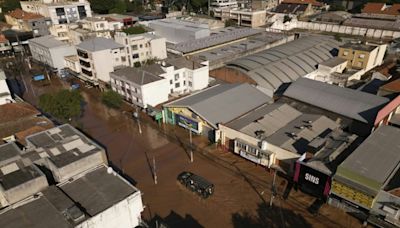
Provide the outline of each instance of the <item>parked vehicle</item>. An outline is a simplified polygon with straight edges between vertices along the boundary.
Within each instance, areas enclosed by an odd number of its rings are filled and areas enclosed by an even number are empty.
[[[185,171],[178,175],[177,180],[183,185],[190,190],[197,193],[200,197],[207,198],[213,194],[214,190],[214,185],[202,177],[194,174],[190,172]]]

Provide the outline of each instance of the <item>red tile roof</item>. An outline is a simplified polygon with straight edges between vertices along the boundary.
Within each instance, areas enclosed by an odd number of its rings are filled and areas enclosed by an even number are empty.
[[[18,142],[19,142],[24,145],[26,145],[25,137],[26,139],[26,137],[36,133],[44,131],[53,127],[55,126],[51,124],[49,124],[45,126],[35,126],[28,128],[16,133],[15,136]]]
[[[7,43],[8,42],[8,38],[7,40],[6,37],[2,34],[0,34],[0,43]]]
[[[397,79],[393,81],[386,84],[381,87],[383,89],[387,91],[396,92],[400,92],[400,79]]]
[[[9,12],[10,13],[6,14],[14,18],[19,19],[28,20],[32,19],[36,19],[43,18],[43,16],[42,15],[26,12],[18,8],[14,10]]]
[[[396,15],[400,15],[400,4],[387,5],[384,3],[367,3],[362,10],[362,13],[375,14]]]
[[[324,4],[315,0],[283,0],[282,3],[295,4],[311,4],[313,6],[319,6],[319,7],[324,5]]]
[[[11,121],[17,121],[22,118],[24,118],[36,116],[40,114],[40,112],[32,106],[30,104],[24,103],[7,103],[9,104],[0,105],[0,123],[5,123]]]

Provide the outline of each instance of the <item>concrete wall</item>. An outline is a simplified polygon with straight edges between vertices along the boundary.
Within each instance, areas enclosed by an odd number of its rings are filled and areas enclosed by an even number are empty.
[[[150,42],[150,49],[151,57],[154,58],[161,60],[167,58],[166,43],[166,39],[164,38],[159,38],[157,39],[152,39]]]
[[[3,95],[5,96],[0,97],[0,105],[7,104],[5,103],[10,103],[12,100],[11,94],[7,84],[6,81],[7,80],[0,80],[0,94],[3,93],[8,93],[8,95]],[[4,74],[4,72],[0,72],[0,74]]]
[[[153,106],[153,107],[157,105],[165,102],[168,101],[170,91],[169,88],[169,81],[166,79],[161,79],[163,80],[156,81],[142,86],[142,91],[141,89],[142,94],[142,98],[144,107],[145,108],[149,105]]]
[[[143,210],[143,205],[141,197],[141,192],[137,191],[123,200],[117,203],[111,207],[78,225],[77,224],[76,228],[111,228],[109,227],[117,228],[136,227],[140,225],[141,219],[141,213]]]
[[[208,65],[201,68],[196,69],[192,71],[190,70],[187,71],[187,81],[186,83],[190,91],[194,91],[201,90],[207,87],[209,83],[209,69]],[[190,81],[192,84],[192,86],[190,88],[189,83]]]
[[[377,39],[388,38],[394,39],[400,37],[400,31],[394,31],[379,29],[366,28],[350,26],[342,25],[331,24],[327,24],[319,22],[318,23],[312,22],[306,22],[302,21],[292,20],[293,21],[284,23],[280,21],[276,21],[271,27],[272,28],[267,28],[267,31],[285,30],[300,29],[313,30],[326,32],[339,33],[350,35],[360,36],[373,38]]]
[[[65,68],[64,57],[66,56],[75,55],[77,54],[76,50],[74,46],[66,45],[67,46],[63,46],[55,48],[50,49],[51,56],[52,62],[52,67],[57,69],[60,70],[64,68]]]

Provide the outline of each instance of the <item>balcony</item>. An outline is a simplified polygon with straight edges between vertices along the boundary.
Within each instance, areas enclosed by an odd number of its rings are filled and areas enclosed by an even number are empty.
[[[88,54],[87,53],[83,51],[78,49],[77,52],[78,56],[82,57],[83,58],[88,59]]]
[[[88,76],[91,77],[93,76],[93,73],[92,72],[85,69],[82,69],[82,73],[83,73]]]
[[[82,66],[89,68],[91,68],[91,64],[88,62],[84,61],[80,59],[79,61]]]

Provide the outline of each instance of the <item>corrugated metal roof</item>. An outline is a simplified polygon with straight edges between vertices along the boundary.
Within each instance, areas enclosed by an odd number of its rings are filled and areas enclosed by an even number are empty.
[[[272,85],[272,90],[277,90],[289,77],[292,81],[316,70],[317,64],[327,60],[333,57],[332,52],[333,48],[338,48],[341,43],[328,36],[307,36],[285,44],[248,56],[238,59],[227,64],[230,67],[236,67],[249,75],[254,81],[258,82],[261,76],[264,80],[271,81],[266,85]],[[282,82],[277,85],[276,81],[278,79]],[[274,65],[280,70],[272,69]],[[261,69],[267,69],[270,71],[259,71]],[[260,72],[266,73],[260,76]],[[253,71],[259,72],[255,75]],[[258,84],[263,87],[263,84]],[[269,88],[268,86],[264,88]]]
[[[165,107],[187,107],[200,116],[211,125],[216,128],[218,123],[226,123],[264,104],[272,101],[272,98],[268,96],[250,84],[220,84],[192,95],[188,96],[165,105]]]
[[[400,129],[389,126],[381,126],[368,137],[337,169],[334,179],[340,180],[346,180],[346,183],[365,191],[371,191],[375,193],[381,189],[389,180],[392,175],[398,170],[400,162]]]
[[[94,37],[96,38],[89,39],[84,41],[78,45],[77,46],[78,48],[93,52],[95,51],[99,51],[109,49],[123,48],[124,47],[122,44],[116,43],[113,39],[109,39],[100,37]]]
[[[327,110],[365,123],[373,124],[377,113],[381,107],[382,107],[390,100],[387,98],[381,97],[367,93],[347,88],[344,88],[329,84],[304,78],[299,78],[289,86],[289,88],[285,91],[284,96]]]

